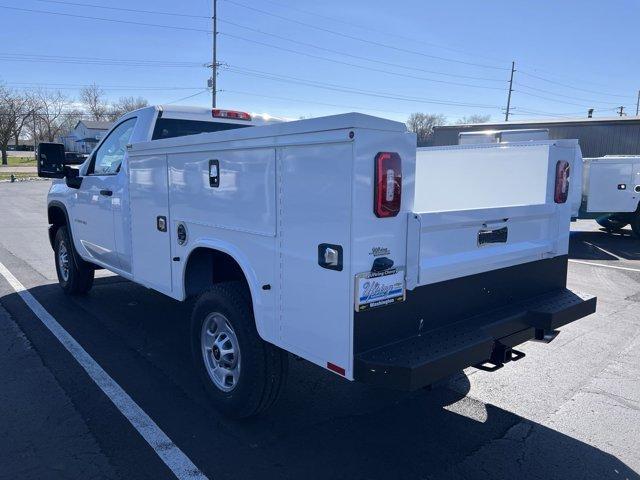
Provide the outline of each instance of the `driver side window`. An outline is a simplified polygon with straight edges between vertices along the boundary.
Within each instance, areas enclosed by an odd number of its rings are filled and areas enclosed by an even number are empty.
[[[126,147],[129,142],[136,122],[136,118],[131,118],[118,125],[108,136],[95,153],[89,173],[95,175],[113,175],[117,173],[124,158],[126,151]]]

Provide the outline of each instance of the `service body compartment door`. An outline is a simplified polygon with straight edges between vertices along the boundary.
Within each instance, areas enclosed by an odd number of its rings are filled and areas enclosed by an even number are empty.
[[[589,169],[589,181],[587,205],[587,212],[593,212],[614,213],[635,211],[637,204],[637,200],[633,201],[636,194],[634,190],[633,165],[631,162],[603,162],[591,162]]]
[[[350,254],[352,144],[347,143],[284,147],[278,149],[279,205],[279,220],[278,224],[280,275],[280,330],[281,340],[288,350],[326,367],[328,361],[346,370],[346,376],[350,374],[351,331],[350,316],[353,310],[353,299],[351,295]],[[325,259],[319,250],[329,246],[335,251],[338,264],[329,269],[320,265]]]
[[[129,162],[132,256],[132,272],[135,281],[169,295],[172,289],[169,224],[167,155],[160,155],[131,156]]]

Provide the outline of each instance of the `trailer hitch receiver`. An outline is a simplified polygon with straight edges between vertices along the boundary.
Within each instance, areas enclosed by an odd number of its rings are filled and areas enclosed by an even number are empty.
[[[504,345],[499,342],[496,342],[492,351],[490,359],[480,364],[473,365],[477,369],[489,372],[493,372],[498,370],[504,366],[504,364],[513,361],[517,361],[525,357],[525,353]]]

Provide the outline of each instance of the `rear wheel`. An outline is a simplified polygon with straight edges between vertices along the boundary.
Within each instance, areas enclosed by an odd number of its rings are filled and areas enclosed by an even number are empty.
[[[609,231],[618,231],[622,229],[630,223],[625,221],[614,215],[604,215],[606,216],[598,217],[596,220],[597,223],[604,228]]]
[[[243,418],[257,415],[272,406],[278,398],[286,380],[288,360],[286,352],[262,340],[257,332],[248,295],[240,282],[230,282],[215,285],[199,297],[194,306],[191,323],[192,354],[195,366],[215,407],[227,416],[234,418]]]
[[[94,269],[91,265],[77,257],[66,226],[60,226],[56,233],[54,243],[55,260],[57,276],[61,287],[65,293],[72,295],[85,294],[92,288],[94,277]]]
[[[631,227],[633,232],[637,238],[640,238],[640,212],[636,212],[632,218],[631,221]]]

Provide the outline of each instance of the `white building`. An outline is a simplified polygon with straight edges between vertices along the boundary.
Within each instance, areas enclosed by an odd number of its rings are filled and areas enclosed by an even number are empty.
[[[60,137],[59,141],[65,145],[65,151],[83,153],[90,153],[103,136],[106,134],[113,124],[112,122],[102,121],[80,120],[76,125],[73,130],[66,135]]]

